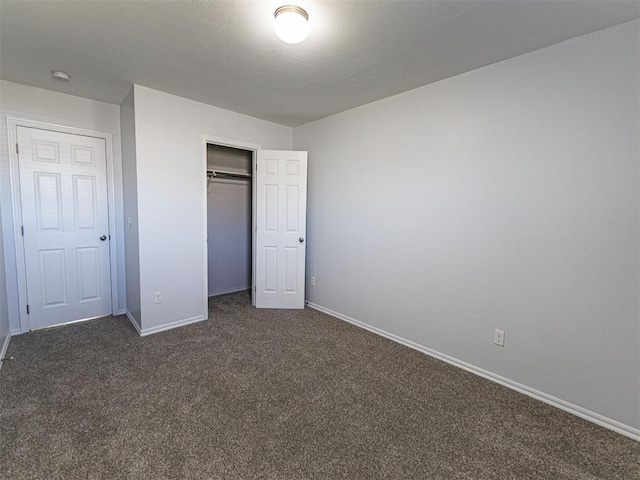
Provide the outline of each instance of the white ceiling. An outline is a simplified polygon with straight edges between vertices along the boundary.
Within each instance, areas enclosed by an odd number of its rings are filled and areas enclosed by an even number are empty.
[[[309,11],[311,30],[308,40],[298,45],[287,45],[277,39],[272,28],[273,11],[288,0],[276,1],[46,1],[42,2],[0,0],[0,78],[21,83],[118,104],[135,83],[286,125],[295,126],[398,93],[578,36],[640,17],[640,2],[623,0],[547,0],[347,1],[301,0],[296,3]],[[68,85],[51,79],[52,69],[68,71],[73,77]]]

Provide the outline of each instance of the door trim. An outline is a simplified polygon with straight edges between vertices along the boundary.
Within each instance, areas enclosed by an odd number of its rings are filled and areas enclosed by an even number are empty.
[[[208,316],[208,253],[207,240],[208,234],[207,213],[207,145],[209,144],[240,149],[252,152],[251,168],[252,172],[252,230],[251,234],[252,242],[252,263],[251,296],[252,306],[255,306],[255,273],[256,265],[255,261],[256,253],[256,240],[255,236],[256,224],[256,172],[257,151],[262,149],[260,145],[232,139],[203,134],[202,139],[202,168],[203,202],[203,252],[204,256],[203,269],[204,303],[204,307],[203,311],[206,319]]]
[[[15,146],[17,142],[17,127],[23,127],[104,139],[106,148],[107,199],[109,234],[111,238],[109,244],[111,288],[111,306],[112,314],[118,312],[119,305],[117,275],[117,243],[115,217],[115,179],[113,167],[113,135],[109,133],[16,118],[8,117],[7,121],[11,195],[14,230],[14,240],[16,251],[16,258],[19,311],[21,334],[30,331],[30,323],[26,308],[28,303],[24,244],[21,232],[22,220],[22,212],[19,170],[19,161]]]

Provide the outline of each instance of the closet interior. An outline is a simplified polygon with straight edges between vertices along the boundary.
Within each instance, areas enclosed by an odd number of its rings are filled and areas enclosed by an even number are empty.
[[[207,144],[207,205],[208,297],[246,290],[250,290],[252,281],[252,238],[251,234],[252,216],[252,152],[245,150],[211,144]]]

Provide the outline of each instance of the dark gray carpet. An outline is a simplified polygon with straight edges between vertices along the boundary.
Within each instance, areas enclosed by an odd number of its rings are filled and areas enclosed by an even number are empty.
[[[640,479],[640,444],[510,390],[313,310],[295,311],[256,310],[250,307],[247,293],[220,296],[211,304],[209,321],[140,339],[124,316],[29,333],[12,339],[8,354],[15,357],[0,370],[0,477],[11,479],[113,479],[335,479]]]

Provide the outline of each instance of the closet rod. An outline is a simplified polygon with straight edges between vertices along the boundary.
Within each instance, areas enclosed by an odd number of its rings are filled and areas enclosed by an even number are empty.
[[[251,179],[251,174],[244,173],[232,172],[216,170],[208,170],[206,174],[210,177],[230,178],[243,179]]]

